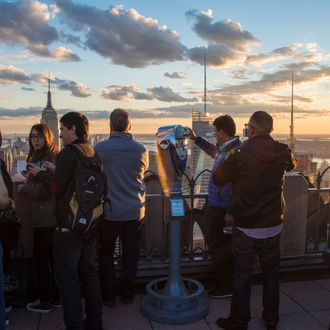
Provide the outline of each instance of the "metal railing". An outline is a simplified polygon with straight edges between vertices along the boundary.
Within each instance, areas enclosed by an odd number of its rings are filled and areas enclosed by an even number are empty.
[[[168,258],[168,232],[167,228],[170,217],[170,211],[168,198],[162,193],[159,179],[157,174],[149,171],[145,179],[147,189],[146,204],[146,215],[144,220],[144,224],[141,229],[140,244],[140,255],[138,272],[139,276],[157,276],[167,274]],[[207,197],[207,192],[195,192],[196,188],[204,175],[209,175],[210,170],[204,170],[195,177],[188,177],[186,174],[183,180],[183,187],[187,190],[182,196],[185,202],[186,216],[182,223],[182,273],[197,273],[207,275],[212,269],[211,260],[208,245],[208,226],[201,207]],[[323,194],[330,196],[330,187],[326,188],[318,188],[308,188],[308,208],[312,209],[312,196],[316,196],[316,207],[314,204],[314,210],[307,220],[305,256],[319,256],[322,251],[329,243],[329,222],[330,212],[329,203],[323,205],[318,202]],[[25,257],[32,256],[29,252],[32,248],[32,239],[28,239],[31,234],[31,228],[23,228],[25,236],[22,241],[24,246]],[[26,220],[26,213],[27,203],[20,197],[16,196],[16,204],[19,214]],[[121,249],[119,239],[117,243],[116,255],[117,269],[120,269],[121,259]],[[202,201],[199,208],[194,207],[197,200]],[[294,258],[294,254],[281,259],[286,260]],[[306,258],[303,256],[302,261],[298,261],[303,263]]]
[[[193,267],[197,273],[212,269],[210,255],[208,247],[208,231],[207,220],[203,215],[203,210],[193,207],[197,199],[207,200],[207,193],[195,193],[195,188],[202,175],[210,173],[210,170],[203,170],[196,178],[185,176],[187,191],[182,196],[186,202],[186,208],[187,214],[186,218],[183,222],[182,251],[182,263],[183,271],[188,268],[191,272]],[[169,209],[168,198],[163,195],[159,184],[159,193],[148,193],[148,178],[146,179],[147,188],[145,229],[144,227],[145,235],[141,240],[141,255],[139,264],[141,275],[147,275],[150,268],[153,269],[157,264],[161,269],[167,261],[167,224],[169,220]],[[313,211],[313,194],[317,194],[317,201],[322,201],[321,195],[330,194],[330,187],[328,188],[311,188],[307,189],[308,197],[308,210],[309,214],[306,215],[306,240],[305,249],[303,255],[299,255],[293,254],[282,257],[283,265],[311,264],[311,259],[315,257],[312,263],[323,263],[321,253],[328,246],[329,236],[329,232],[330,212],[329,203],[318,203],[316,209]],[[151,173],[154,180],[157,181],[157,173]],[[152,245],[155,240],[158,244]]]

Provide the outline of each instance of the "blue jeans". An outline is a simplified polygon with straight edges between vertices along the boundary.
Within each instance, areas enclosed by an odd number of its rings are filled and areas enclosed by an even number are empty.
[[[3,263],[3,250],[1,242],[0,243],[0,330],[4,330],[5,328],[5,310],[4,291],[4,282]]]
[[[262,317],[267,326],[275,326],[279,320],[279,275],[280,253],[280,235],[264,239],[256,239],[248,237],[242,232],[235,228],[233,232],[233,247],[234,269],[233,294],[231,305],[231,317],[233,321],[244,326],[247,325],[251,317],[250,310],[251,276],[256,255],[258,255],[263,273],[263,312]]]
[[[101,329],[102,325],[102,307],[101,294],[97,275],[95,261],[96,251],[95,244],[97,239],[93,238],[85,240],[69,231],[62,232],[56,229],[54,240],[54,265],[56,282],[62,295],[64,316],[64,322],[68,330],[81,330],[85,329],[92,330]],[[81,301],[81,287],[85,295],[85,305],[86,319],[84,322]]]

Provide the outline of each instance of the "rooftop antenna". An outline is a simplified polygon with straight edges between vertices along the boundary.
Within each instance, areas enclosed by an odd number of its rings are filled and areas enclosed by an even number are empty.
[[[291,94],[291,117],[290,128],[290,132],[289,145],[293,153],[294,151],[294,131],[294,127],[293,110],[293,97],[294,79],[294,70],[292,70],[292,78],[291,87],[292,85]]]
[[[206,49],[205,47],[204,58],[204,117],[206,114],[206,92],[207,94],[206,85]]]
[[[53,109],[51,97],[50,84],[50,73],[48,73],[48,86],[47,99],[47,103],[46,108],[51,109]]]

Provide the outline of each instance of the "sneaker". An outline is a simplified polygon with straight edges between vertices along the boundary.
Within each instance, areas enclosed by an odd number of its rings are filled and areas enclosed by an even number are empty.
[[[103,299],[103,304],[107,306],[108,307],[116,307],[116,300],[115,298],[112,298],[108,299]]]
[[[61,308],[63,307],[62,302],[60,299],[56,299],[50,298],[49,302],[51,306],[52,306],[56,308]]]
[[[10,322],[8,318],[6,317],[5,321],[5,325],[7,328],[10,324]]]
[[[133,300],[134,296],[123,296],[122,299],[123,304],[127,304],[126,305],[134,303],[133,302]]]
[[[12,309],[12,305],[7,305],[6,303],[5,308],[5,313],[9,313]]]
[[[228,289],[224,290],[225,289],[212,289],[207,292],[209,297],[212,298],[216,299],[227,298],[232,297],[232,290]]]
[[[52,311],[53,310],[52,305],[51,306],[48,302],[46,303],[41,302],[40,299],[38,299],[35,301],[27,304],[26,307],[29,311],[43,313],[48,313]]]
[[[248,329],[247,325],[240,324],[233,321],[231,317],[227,317],[229,318],[218,318],[216,321],[216,323],[220,328],[230,330],[246,330]]]
[[[269,330],[276,330],[277,328],[277,324],[267,324],[266,322],[265,326],[266,324],[266,329]]]

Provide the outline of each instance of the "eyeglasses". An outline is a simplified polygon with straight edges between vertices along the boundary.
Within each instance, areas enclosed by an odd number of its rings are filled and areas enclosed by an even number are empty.
[[[39,139],[43,139],[43,135],[41,134],[31,134],[30,137],[31,140],[36,139],[41,140]]]

